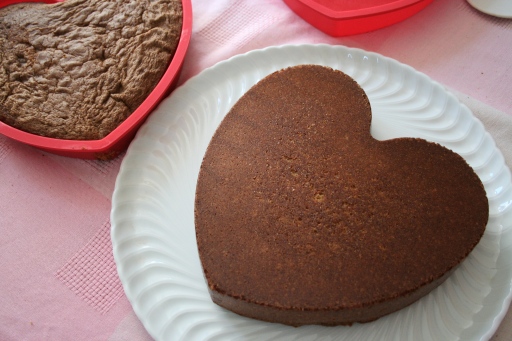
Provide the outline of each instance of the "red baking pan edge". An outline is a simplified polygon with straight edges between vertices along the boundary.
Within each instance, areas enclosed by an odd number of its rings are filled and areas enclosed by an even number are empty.
[[[406,19],[420,11],[433,1],[431,0],[398,0],[376,6],[363,8],[355,10],[343,10],[340,5],[336,6],[334,0],[328,6],[314,0],[283,0],[293,11],[310,24],[323,32],[336,37],[358,34],[368,32],[392,25]]]
[[[58,139],[40,136],[25,132],[0,122],[0,133],[12,139],[55,154],[71,157],[87,159],[99,159],[106,160],[114,158],[126,149],[140,127],[153,110],[175,87],[179,78],[187,50],[190,42],[192,30],[192,9],[191,0],[182,0],[183,16],[183,22],[181,34],[176,51],[168,68],[155,88],[137,109],[121,124],[103,139],[97,140],[70,140]],[[43,2],[49,4],[59,2],[59,0],[47,0],[43,1],[31,0],[0,0],[0,8],[16,3],[27,2]]]

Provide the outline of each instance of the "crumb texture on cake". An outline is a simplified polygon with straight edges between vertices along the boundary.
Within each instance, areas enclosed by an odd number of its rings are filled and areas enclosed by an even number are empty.
[[[145,99],[161,79],[177,47],[182,28],[182,9],[180,0],[68,0],[57,4],[30,3],[11,5],[0,10],[0,120],[16,128],[39,135],[64,139],[94,140],[103,138],[127,118]]]
[[[443,282],[479,242],[488,220],[488,201],[481,181],[461,156],[437,144],[414,138],[402,138],[378,142],[370,135],[371,111],[367,96],[354,80],[342,72],[315,65],[301,65],[273,73],[251,88],[233,107],[214,134],[202,163],[196,191],[195,220],[198,250],[213,301],[239,314],[263,320],[293,325],[312,324],[336,325],[370,321],[409,305]]]

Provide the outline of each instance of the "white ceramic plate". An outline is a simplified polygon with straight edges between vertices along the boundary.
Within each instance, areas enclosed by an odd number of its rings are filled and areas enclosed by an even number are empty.
[[[121,281],[135,312],[151,335],[158,340],[406,340],[486,340],[491,337],[507,311],[511,297],[512,259],[512,188],[510,172],[490,136],[470,111],[440,85],[412,68],[378,54],[340,46],[318,45],[298,45],[266,48],[232,58],[204,71],[173,92],[151,116],[131,144],[123,161],[114,191],[111,216],[113,250]],[[367,93],[373,109],[372,134],[377,140],[403,136],[415,136],[438,142],[460,153],[476,171],[483,181],[490,200],[490,222],[482,240],[469,257],[446,282],[430,294],[411,306],[371,323],[337,327],[305,326],[296,328],[248,319],[224,310],[211,302],[203,277],[196,246],[193,210],[196,181],[202,159],[210,139],[224,116],[244,92],[269,73],[288,66],[307,63],[326,65],[343,71],[357,80]]]
[[[469,4],[478,10],[484,13],[494,16],[502,18],[512,18],[512,0],[467,0]]]

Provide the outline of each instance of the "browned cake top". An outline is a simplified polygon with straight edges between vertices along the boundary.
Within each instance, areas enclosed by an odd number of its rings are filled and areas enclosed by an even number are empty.
[[[129,116],[145,99],[162,77],[177,47],[182,25],[182,9],[180,0],[69,0],[51,5],[35,3],[13,5],[0,9],[0,120],[14,127],[39,135],[65,139],[99,139],[107,135]]]
[[[283,309],[318,310],[355,308],[392,299],[410,292],[441,277],[460,263],[482,237],[488,218],[488,203],[482,183],[462,157],[437,144],[410,137],[377,142],[370,134],[371,114],[369,102],[363,90],[349,76],[325,67],[308,65],[290,68],[276,72],[259,82],[238,101],[226,117],[212,139],[203,161],[197,186],[195,218],[198,248],[210,291],[249,302]]]

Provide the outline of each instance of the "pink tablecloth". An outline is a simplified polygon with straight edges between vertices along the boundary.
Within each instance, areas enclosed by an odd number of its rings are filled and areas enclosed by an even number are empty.
[[[0,137],[0,340],[150,340],[149,336],[133,312],[118,279],[111,248],[109,215],[114,184],[123,156],[108,162],[79,160],[52,155]],[[451,89],[483,122],[503,152],[508,166],[512,165],[512,83],[509,79],[512,72],[512,20],[494,18],[477,12],[463,0],[435,1],[417,15],[399,24],[370,33],[340,38],[327,36],[300,19],[280,0],[193,0],[194,20],[193,36],[180,83],[219,61],[244,52],[269,46],[293,43],[326,43],[356,47],[380,53],[410,65]],[[512,314],[508,313],[492,341],[512,340]]]

